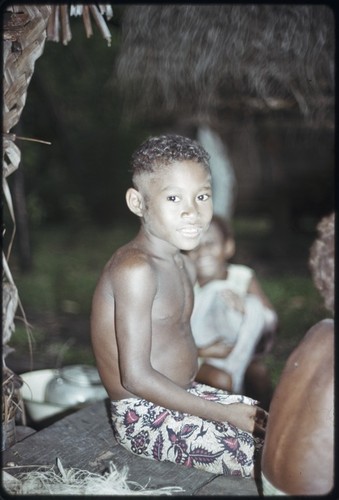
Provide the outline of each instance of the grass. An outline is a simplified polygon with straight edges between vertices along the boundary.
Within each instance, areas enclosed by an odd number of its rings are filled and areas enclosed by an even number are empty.
[[[89,320],[92,296],[103,266],[114,250],[122,245],[136,233],[137,227],[126,228],[119,225],[108,229],[92,227],[75,231],[71,228],[59,227],[44,228],[32,234],[33,261],[32,272],[20,273],[16,251],[12,253],[9,264],[28,320],[32,325],[33,364],[34,369],[79,363],[94,364],[89,335]],[[16,350],[9,357],[8,365],[19,374],[31,368],[30,353],[28,334],[23,322],[18,320],[9,345]]]
[[[268,355],[266,361],[270,369],[274,385],[276,384],[288,356],[294,348],[300,341],[311,326],[328,315],[323,305],[319,294],[314,288],[310,278],[300,277],[292,275],[290,276],[281,276],[280,278],[264,279],[261,283],[264,290],[274,306],[277,312],[279,320],[279,328],[275,345],[272,353]]]
[[[34,317],[33,331],[34,341],[33,349],[35,362],[44,360],[55,365],[59,364],[86,363],[90,364],[94,362],[89,342],[88,325],[92,295],[103,266],[114,250],[129,240],[137,232],[137,226],[125,227],[118,225],[110,228],[87,227],[76,231],[62,227],[53,227],[36,231],[32,234],[33,260],[33,270],[25,274],[20,272],[15,252],[11,255],[10,266],[29,322]],[[257,272],[261,285],[275,307],[279,317],[280,327],[275,347],[267,359],[272,375],[273,382],[276,383],[289,354],[312,325],[327,315],[318,292],[314,288],[311,278],[304,270],[300,272],[285,272],[286,267],[278,261],[261,259],[261,252],[256,253],[270,230],[269,224],[260,220],[249,226],[245,219],[236,221],[235,230],[240,257],[251,255],[251,261],[262,273]],[[11,339],[10,346],[15,348],[15,353],[10,355],[13,362],[16,356],[23,359],[28,358],[29,349],[26,330],[21,323],[17,322],[16,330]],[[80,327],[75,326],[81,317],[83,322]],[[251,230],[255,241],[251,247]],[[242,252],[243,245],[247,248]]]
[[[100,229],[92,227],[86,230],[80,230],[76,233],[61,227],[48,228],[33,234],[33,272],[22,274],[19,270],[17,260],[11,267],[23,304],[29,309],[59,313],[64,312],[84,314],[89,314],[92,294],[104,264],[109,258],[114,250],[123,244],[135,234],[135,228],[124,229],[118,226],[108,229]]]

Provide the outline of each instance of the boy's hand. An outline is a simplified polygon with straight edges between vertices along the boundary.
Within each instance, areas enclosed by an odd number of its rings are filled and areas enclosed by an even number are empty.
[[[266,424],[267,426],[268,413],[260,407],[256,406],[252,406],[247,404],[241,403],[234,403],[223,406],[227,412],[225,420],[234,425],[245,431],[252,433],[257,437],[263,438],[265,436]]]
[[[234,347],[234,345],[231,345],[227,344],[223,341],[218,341],[213,344],[207,347],[198,348],[198,354],[200,357],[207,358],[225,358],[230,354]]]
[[[225,358],[230,354],[234,347],[234,345],[229,345],[222,341],[220,341],[215,344],[214,343],[215,352],[213,356],[210,355],[210,357],[223,358]]]

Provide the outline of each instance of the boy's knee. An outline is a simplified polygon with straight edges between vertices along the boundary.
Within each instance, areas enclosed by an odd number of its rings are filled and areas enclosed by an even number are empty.
[[[245,376],[250,379],[252,378],[259,379],[264,379],[269,376],[269,371],[265,364],[262,361],[258,360],[253,360],[249,365],[246,371],[246,375]]]
[[[222,370],[218,370],[218,372],[216,372],[214,376],[215,382],[215,387],[219,388],[226,391],[231,391],[233,383],[232,376],[228,373]]]
[[[206,363],[204,363],[201,367],[197,375],[196,379],[198,382],[206,384],[216,388],[224,390],[229,392],[232,391],[232,385],[233,383],[231,375],[223,370],[212,366]]]

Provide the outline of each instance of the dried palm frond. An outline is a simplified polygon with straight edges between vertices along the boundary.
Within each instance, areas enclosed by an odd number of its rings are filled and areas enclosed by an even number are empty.
[[[29,137],[18,136],[17,134],[11,133],[9,134],[3,134],[4,139],[7,139],[15,141],[17,139],[27,141],[35,142],[43,144],[49,145],[53,144],[49,141],[47,141],[40,139]]]
[[[16,139],[30,140],[50,144],[50,142],[31,138],[19,137],[9,131],[18,123],[26,101],[27,91],[34,69],[35,61],[42,54],[47,35],[47,25],[49,29],[49,39],[59,41],[59,31],[62,31],[63,42],[67,44],[71,37],[71,33],[68,14],[69,4],[53,5],[8,5],[4,11],[3,36],[3,147],[3,192],[13,223],[13,228],[7,253],[2,255],[4,272],[3,282],[3,366],[5,366],[4,358],[10,349],[7,344],[14,329],[14,315],[19,304],[28,336],[31,358],[32,356],[31,333],[8,263],[16,227],[11,195],[6,178],[17,169],[20,163],[21,155],[20,149],[14,143]],[[84,9],[88,20],[90,11],[101,32],[110,45],[111,35],[103,18],[103,14],[109,19],[114,15],[110,5],[94,5],[84,6],[71,6],[72,14],[80,16]],[[87,25],[86,32],[89,33]],[[59,14],[61,18],[60,26]],[[8,403],[7,395],[5,399]]]
[[[18,304],[18,294],[17,287],[12,283],[4,282],[2,292],[2,334],[3,356],[5,355],[4,349],[6,345],[9,341],[13,332],[15,331],[14,319]]]
[[[25,328],[27,334],[31,364],[31,369],[33,369],[32,364],[32,339],[33,337],[30,324],[28,323],[25,312],[19,297],[6,257],[3,252],[2,259],[3,257],[3,266],[4,274],[2,286],[3,288],[3,367],[6,367],[5,362],[5,358],[10,349],[7,344],[10,339],[11,335],[15,328],[14,315],[18,306],[20,308],[22,315],[22,321],[24,322]],[[6,297],[6,293],[9,295]]]
[[[18,167],[20,163],[21,159],[21,153],[19,148],[15,144],[13,138],[9,138],[3,137],[3,176],[6,177],[14,172]]]
[[[57,459],[57,463],[58,473],[51,469],[46,471],[42,470],[33,471],[17,475],[16,477],[17,481],[10,480],[4,481],[4,486],[9,493],[15,495],[34,495],[41,494],[50,495],[54,494],[61,495],[92,495],[96,496],[105,495],[140,495],[144,496],[161,495],[171,495],[174,493],[182,493],[185,491],[180,487],[174,486],[164,487],[156,489],[148,489],[133,481],[127,480],[128,468],[125,466],[120,472],[112,462],[110,462],[109,472],[102,475],[79,469],[74,468],[64,469],[60,460],[61,459]]]
[[[20,151],[14,142],[17,137],[9,132],[19,121],[27,96],[27,91],[34,69],[36,59],[42,54],[46,37],[46,30],[47,22],[51,12],[51,7],[42,5],[8,5],[4,14],[3,35],[3,131],[3,193],[13,224],[13,228],[7,252],[2,255],[3,272],[3,369],[8,370],[5,365],[4,358],[10,349],[7,344],[14,329],[14,315],[19,304],[27,331],[30,350],[30,354],[32,355],[30,330],[8,263],[16,227],[15,218],[10,190],[6,178],[18,168],[21,157]],[[12,391],[3,385],[5,414],[9,413]]]
[[[111,44],[111,35],[103,16],[105,15],[108,20],[113,17],[113,11],[111,5],[98,5],[94,4],[86,5],[75,5],[61,4],[52,6],[52,11],[47,28],[47,39],[51,41],[58,42],[61,40],[64,45],[68,44],[72,37],[69,16],[80,16],[82,15],[85,28],[86,36],[90,37],[93,33],[90,14],[91,14],[103,37],[107,40],[108,46]]]
[[[6,16],[4,20],[3,67],[3,130],[7,135],[18,122],[26,101],[28,87],[34,71],[35,61],[42,54],[46,37],[46,25],[51,12],[51,6],[16,5],[7,7]],[[7,176],[18,168],[21,157],[19,148],[14,143],[14,138],[9,135],[3,138],[3,162],[4,166],[3,175]]]
[[[19,390],[22,385],[22,379],[11,370],[6,367],[3,367],[2,398],[2,423],[7,423],[15,417],[17,410],[21,410],[21,403],[20,405],[22,399]]]

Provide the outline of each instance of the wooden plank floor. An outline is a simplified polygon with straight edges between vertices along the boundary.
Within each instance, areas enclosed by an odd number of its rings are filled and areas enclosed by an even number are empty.
[[[19,466],[31,465],[42,466],[54,466],[58,457],[64,468],[78,468],[101,474],[107,471],[111,460],[120,471],[126,465],[129,471],[127,479],[138,483],[148,489],[155,489],[166,486],[180,486],[185,491],[174,495],[197,496],[259,496],[260,486],[252,479],[237,478],[217,475],[169,463],[162,463],[138,457],[127,451],[115,441],[110,423],[108,411],[108,401],[102,401],[82,409],[27,437],[2,453],[2,464],[5,471],[13,475],[26,469],[8,466],[9,462]]]

